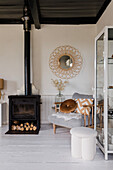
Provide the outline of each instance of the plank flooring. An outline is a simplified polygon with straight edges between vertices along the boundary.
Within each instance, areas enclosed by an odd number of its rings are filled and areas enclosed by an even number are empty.
[[[92,161],[85,161],[76,159],[71,157],[70,149],[71,137],[70,132],[69,134],[69,129],[63,128],[57,128],[57,130],[56,135],[53,134],[53,130],[51,125],[42,125],[39,135],[5,135],[5,133],[8,129],[8,127],[7,126],[3,126],[0,130],[0,170],[85,170],[83,169],[90,170],[109,170],[113,169],[113,155],[109,155],[109,161],[104,161],[104,156],[97,146],[97,152],[94,160]]]

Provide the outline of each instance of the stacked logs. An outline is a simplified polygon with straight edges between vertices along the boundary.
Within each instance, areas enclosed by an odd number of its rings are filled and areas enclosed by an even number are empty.
[[[27,123],[16,124],[12,125],[11,128],[13,131],[36,131],[37,129],[38,128],[34,125],[32,124],[34,123],[30,123],[26,122]]]

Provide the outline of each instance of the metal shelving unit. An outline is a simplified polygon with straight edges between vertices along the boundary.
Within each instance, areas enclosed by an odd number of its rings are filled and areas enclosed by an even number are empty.
[[[108,160],[108,155],[109,153],[113,153],[113,109],[113,27],[110,27],[106,26],[95,39],[95,89],[95,116],[94,125],[95,131],[96,129],[98,133],[97,137],[97,141],[98,145],[102,151],[105,155],[105,159]]]

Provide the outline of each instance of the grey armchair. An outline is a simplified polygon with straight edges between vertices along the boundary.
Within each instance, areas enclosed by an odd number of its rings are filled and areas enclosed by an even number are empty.
[[[87,115],[82,115],[82,113],[80,117],[76,119],[77,118],[73,118],[70,120],[66,121],[62,118],[59,118],[55,116],[54,117],[55,111],[56,110],[52,111],[52,114],[48,116],[48,121],[53,124],[54,133],[56,133],[56,126],[58,126],[56,125],[65,127],[70,128],[84,126],[84,121],[85,123],[86,121],[85,126],[87,126],[89,122],[88,117]],[[87,95],[76,93],[74,93],[72,97],[72,99],[77,99],[81,98],[86,99],[91,99],[94,97],[91,95]]]

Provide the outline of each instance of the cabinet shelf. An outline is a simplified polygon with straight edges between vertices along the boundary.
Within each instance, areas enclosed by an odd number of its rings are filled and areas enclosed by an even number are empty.
[[[108,64],[113,64],[113,58],[108,58]],[[98,62],[96,63],[99,64],[104,64],[104,59],[103,59]],[[112,61],[112,63],[109,63],[109,61]]]
[[[113,60],[113,58],[109,57],[108,59],[109,59]]]
[[[95,89],[100,90],[98,89],[103,89],[105,87],[98,87]],[[113,90],[113,87],[108,87],[108,90]]]
[[[97,87],[97,89],[103,89],[103,87]]]

